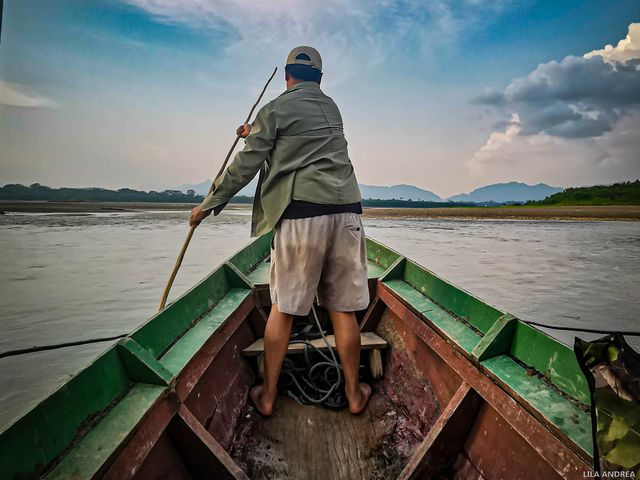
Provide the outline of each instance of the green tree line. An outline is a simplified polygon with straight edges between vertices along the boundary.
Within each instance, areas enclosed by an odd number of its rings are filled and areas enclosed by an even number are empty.
[[[99,188],[52,188],[36,183],[29,186],[17,184],[8,184],[0,188],[0,200],[29,201],[64,201],[115,202],[151,202],[184,203],[198,203],[203,200],[203,196],[197,195],[192,191],[185,193],[175,190],[167,190],[160,192],[152,191],[148,192],[125,188],[114,190]]]
[[[100,188],[53,188],[35,183],[29,186],[18,184],[7,184],[0,188],[0,200],[13,201],[122,202],[190,203],[202,203],[203,195],[196,195],[192,189],[186,193],[177,190],[151,191],[147,192],[126,188],[115,190]],[[569,188],[539,201],[529,201],[526,205],[640,205],[640,179],[632,182],[623,182],[609,185]],[[363,207],[410,208],[431,208],[477,206],[474,202],[440,202],[391,199],[362,199]],[[253,202],[253,197],[243,196],[236,196],[230,202],[246,204]]]
[[[557,205],[561,206],[578,205],[640,205],[640,180],[623,182],[608,185],[598,185],[586,187],[582,187],[568,188],[561,192],[552,195],[540,201],[530,201],[526,205]]]
[[[115,190],[100,188],[53,188],[36,183],[29,186],[18,184],[7,184],[0,188],[0,200],[9,201],[54,201],[77,202],[144,202],[167,203],[201,203],[204,197],[191,190],[186,193],[176,190],[166,190],[161,192],[151,191],[147,192],[126,188]],[[364,207],[411,208],[424,208],[462,206],[473,206],[473,203],[463,203],[399,200],[364,199],[362,203]],[[230,203],[248,204],[253,202],[253,197],[243,196],[235,196]]]

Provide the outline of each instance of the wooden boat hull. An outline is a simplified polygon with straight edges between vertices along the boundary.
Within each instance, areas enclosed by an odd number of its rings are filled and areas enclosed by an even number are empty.
[[[384,378],[373,385],[381,399],[397,417],[386,423],[388,429],[369,444],[359,436],[364,425],[374,431],[385,419],[374,411],[358,421],[313,407],[297,407],[284,401],[282,417],[262,420],[247,405],[248,390],[256,380],[255,361],[242,356],[242,350],[262,336],[269,307],[267,279],[269,236],[255,240],[188,292],[111,349],[21,419],[0,434],[0,478],[100,479],[263,478],[392,478],[434,478],[523,479],[584,478],[591,469],[591,424],[585,405],[588,401],[588,388],[570,349],[508,314],[490,306],[376,242],[367,240],[372,301],[367,311],[359,314],[362,330],[375,332],[390,344],[384,355]],[[274,456],[260,458],[269,436]],[[345,428],[321,429],[318,424],[343,422]],[[344,453],[334,454],[325,448],[333,442]],[[260,478],[266,467],[275,469]],[[399,453],[389,461],[389,450]]]

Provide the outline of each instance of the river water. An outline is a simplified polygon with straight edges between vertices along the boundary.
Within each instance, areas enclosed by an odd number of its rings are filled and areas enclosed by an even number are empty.
[[[151,212],[139,211],[92,214],[8,214],[0,218],[0,320],[3,332],[0,342],[0,351],[130,332],[152,315],[187,229],[185,212]],[[522,318],[548,324],[624,330],[639,330],[640,222],[498,221],[408,220],[366,219],[365,226],[368,235],[384,243],[464,289]],[[0,430],[43,398],[108,347],[108,342],[0,359]],[[237,207],[204,222],[195,235],[171,293],[174,299],[249,241],[249,210]],[[571,346],[574,333],[548,330],[550,334]]]

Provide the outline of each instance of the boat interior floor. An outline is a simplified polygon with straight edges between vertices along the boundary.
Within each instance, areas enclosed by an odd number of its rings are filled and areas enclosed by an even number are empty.
[[[381,357],[383,377],[374,381],[367,373],[368,351],[361,355],[361,380],[371,383],[374,392],[363,414],[354,417],[347,411],[300,404],[288,396],[279,396],[272,417],[265,418],[258,414],[248,397],[251,386],[258,383],[259,357],[242,354],[262,335],[253,330],[251,323],[238,316],[225,323],[211,345],[218,349],[214,356],[204,348],[177,383],[177,395],[185,395],[175,418],[168,417],[168,426],[135,475],[135,479],[221,478],[252,479],[405,479],[422,478],[467,480],[508,478],[529,479],[580,479],[589,467],[544,424],[540,423],[519,405],[504,389],[482,373],[462,354],[410,312],[401,309],[402,318],[386,306],[376,317],[376,324],[363,320],[362,324],[387,343]],[[113,474],[109,479],[126,478]],[[198,367],[203,373],[193,374]]]
[[[421,434],[410,427],[411,420],[383,394],[376,393],[371,398],[364,412],[359,415],[351,415],[347,409],[333,410],[321,407],[301,404],[291,398],[280,396],[276,402],[273,415],[269,418],[261,417],[251,405],[247,405],[239,420],[239,424],[230,453],[251,479],[286,479],[367,478],[376,479],[397,478],[421,438]]]

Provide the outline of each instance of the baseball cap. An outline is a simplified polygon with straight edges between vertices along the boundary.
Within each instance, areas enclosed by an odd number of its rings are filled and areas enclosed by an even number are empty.
[[[320,54],[315,48],[308,46],[300,46],[293,49],[288,55],[286,65],[290,65],[297,64],[310,66],[318,70],[322,71],[322,60]]]

